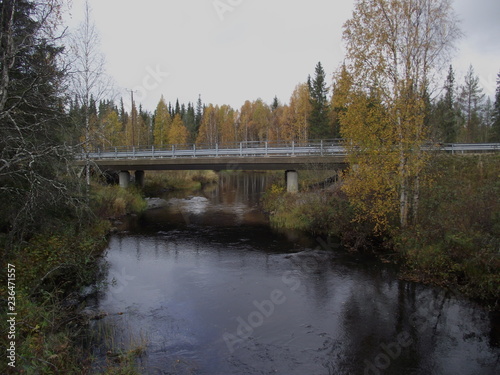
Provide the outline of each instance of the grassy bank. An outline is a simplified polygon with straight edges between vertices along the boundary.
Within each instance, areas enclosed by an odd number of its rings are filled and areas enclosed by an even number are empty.
[[[99,263],[106,245],[110,226],[109,218],[144,209],[145,203],[138,191],[122,189],[115,187],[93,185],[91,191],[91,211],[82,212],[79,216],[68,217],[63,225],[47,228],[30,237],[27,242],[18,245],[9,251],[4,270],[8,264],[13,265],[15,273],[14,288],[15,305],[9,305],[15,309],[16,316],[15,337],[8,337],[7,331],[4,327],[1,337],[2,346],[9,348],[12,340],[15,344],[16,354],[15,368],[8,366],[4,357],[0,374],[74,374],[97,373],[91,370],[93,362],[90,352],[81,345],[88,335],[88,318],[84,318],[79,312],[86,306],[86,300],[94,291],[88,288],[102,278]],[[134,363],[130,355],[127,360],[117,364],[110,360],[108,368],[98,373],[109,374],[135,374]],[[7,283],[1,283],[0,292],[2,296],[8,296],[9,289]],[[7,306],[6,299],[3,306]]]
[[[339,184],[322,189],[307,190],[295,195],[286,194],[282,186],[274,185],[264,196],[264,207],[270,214],[271,224],[280,227],[299,229],[318,234],[338,236],[348,248],[358,250],[396,253],[402,268],[401,277],[415,281],[436,284],[452,288],[472,298],[478,299],[492,307],[499,309],[500,282],[500,156],[495,155],[461,156],[440,155],[435,158],[426,172],[431,177],[432,183],[422,187],[418,222],[415,226],[404,231],[397,229],[390,233],[375,235],[372,223],[354,221],[354,212]]]
[[[203,189],[207,185],[218,182],[218,175],[213,171],[148,171],[145,180],[145,185],[143,190],[145,195],[151,197],[156,197],[170,191],[183,190],[191,190],[191,191]]]

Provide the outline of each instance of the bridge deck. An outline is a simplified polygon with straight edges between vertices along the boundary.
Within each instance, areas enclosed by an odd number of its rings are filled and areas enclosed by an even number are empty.
[[[260,170],[334,169],[342,169],[346,167],[346,150],[338,140],[329,140],[325,141],[311,141],[304,144],[297,144],[293,142],[286,144],[273,144],[269,142],[242,142],[222,148],[218,146],[173,145],[160,149],[154,147],[146,148],[116,148],[109,150],[94,152],[87,155],[81,154],[76,165],[84,165],[87,157],[96,165],[103,169],[116,170]],[[500,152],[500,144],[449,144],[424,147],[429,151],[439,151],[453,153],[488,152]]]
[[[298,156],[290,157],[199,157],[162,158],[148,159],[143,158],[139,159],[92,159],[92,163],[99,166],[101,169],[116,170],[277,170],[300,169],[308,169],[312,170],[329,168],[334,169],[344,168],[346,165],[344,156],[316,156],[310,157]],[[79,160],[76,165],[85,165],[85,160]]]

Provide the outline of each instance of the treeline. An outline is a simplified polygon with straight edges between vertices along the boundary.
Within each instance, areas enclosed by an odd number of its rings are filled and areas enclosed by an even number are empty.
[[[312,139],[329,139],[340,138],[339,112],[346,110],[337,106],[336,96],[342,75],[338,73],[332,85],[327,86],[323,66],[318,62],[314,78],[308,77],[307,82],[298,84],[292,94],[287,104],[282,104],[276,96],[270,105],[260,99],[245,102],[238,110],[228,105],[203,104],[201,95],[195,103],[180,104],[177,99],[174,105],[161,97],[154,112],[145,111],[133,101],[131,110],[126,111],[123,99],[117,104],[111,100],[94,101],[91,97],[89,110],[91,130],[90,144],[92,149],[105,149],[118,146],[155,147],[166,147],[172,144],[204,144],[212,146],[247,141],[303,142]],[[500,142],[500,100],[498,92],[493,102],[485,93],[471,65],[460,86],[456,82],[455,73],[451,65],[439,96],[433,99],[427,97],[426,122],[432,141],[447,143],[471,143]],[[86,111],[76,98],[70,102],[70,116],[76,124],[83,124]]]
[[[480,85],[480,80],[471,65],[463,79],[463,84],[457,85],[454,70],[450,65],[446,80],[443,86],[443,93],[436,100],[428,102],[428,117],[427,122],[434,140],[450,143],[454,142],[469,143],[500,142],[500,72],[497,81],[497,88],[494,102],[485,94],[483,89]]]

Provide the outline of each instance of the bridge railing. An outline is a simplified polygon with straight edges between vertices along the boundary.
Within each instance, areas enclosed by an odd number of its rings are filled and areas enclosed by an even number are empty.
[[[221,157],[238,156],[242,157],[279,156],[312,155],[341,155],[345,154],[345,149],[341,144],[341,140],[334,139],[332,140],[325,140],[301,142],[275,142],[271,141],[267,142],[256,142],[252,141],[246,142],[203,144],[190,144],[155,146],[123,146],[94,150],[88,154],[91,159],[123,159],[156,158],[199,157]],[[83,151],[80,158],[85,158],[87,154]]]
[[[274,141],[262,142],[255,141],[246,142],[202,144],[188,144],[157,146],[124,146],[93,150],[88,155],[90,159],[121,159],[164,158],[199,157],[256,157],[291,156],[324,156],[333,155],[344,156],[347,152],[340,139],[314,140],[302,142],[278,142]],[[424,150],[450,153],[491,152],[500,152],[500,143],[484,143],[482,144],[432,144],[424,146]],[[82,151],[78,158],[83,159],[87,157],[87,153]]]

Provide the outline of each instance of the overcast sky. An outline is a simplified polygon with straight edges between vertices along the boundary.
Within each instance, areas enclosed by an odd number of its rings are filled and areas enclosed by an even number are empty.
[[[343,60],[344,54],[341,39],[342,25],[352,14],[354,0],[335,1],[331,0],[152,0],[131,1],[117,0],[90,0],[92,15],[101,37],[100,47],[106,59],[108,73],[113,77],[120,92],[127,98],[126,88],[136,90],[136,98],[146,109],[153,111],[163,93],[167,101],[175,102],[178,97],[181,103],[196,102],[199,93],[204,103],[225,104],[238,108],[247,100],[261,98],[269,104],[276,95],[282,103],[287,103],[294,88],[299,82],[305,82],[309,74],[313,76],[315,65],[321,60],[329,79]],[[461,83],[469,65],[473,65],[486,94],[493,96],[496,85],[496,77],[500,67],[500,0],[455,0],[455,6],[465,36],[458,44],[458,50],[452,62],[456,72],[456,80]],[[68,23],[75,26],[82,18],[84,0],[75,0]]]

